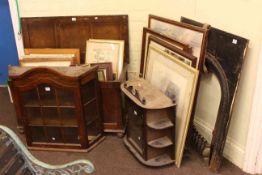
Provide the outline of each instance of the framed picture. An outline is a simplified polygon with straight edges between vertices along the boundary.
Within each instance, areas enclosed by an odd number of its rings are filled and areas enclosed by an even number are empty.
[[[80,53],[79,49],[75,49],[71,48],[72,49],[58,48],[25,48],[24,50],[25,54],[19,59],[21,67],[22,66],[46,66],[50,67],[55,66],[53,67],[60,66],[68,66],[80,64]]]
[[[203,70],[204,52],[205,48],[207,39],[207,29],[205,29],[187,24],[179,22],[165,18],[153,15],[149,15],[148,27],[153,30],[157,32],[181,43],[183,43],[189,45],[192,49],[192,53],[197,59],[196,66],[199,70]]]
[[[141,61],[142,59],[140,66],[140,72],[141,74],[144,68],[144,63],[147,52],[148,44],[148,39],[150,36],[154,36],[154,37],[159,39],[160,40],[164,41],[170,45],[179,49],[187,52],[190,53],[192,52],[191,48],[187,45],[174,40],[170,38],[155,31],[145,27],[143,29],[142,46],[141,57]]]
[[[99,63],[110,62],[112,63],[112,67],[113,73],[117,74],[116,75],[116,78],[119,78],[122,72],[123,67],[124,49],[124,41],[122,40],[105,40],[91,39],[86,42],[86,56],[85,63],[91,64],[92,63]]]
[[[177,58],[181,61],[190,66],[195,68],[196,64],[196,60],[198,60],[194,56],[184,51],[179,49],[168,43],[162,40],[151,35],[151,36],[148,37],[146,46],[152,45],[169,54],[176,57]],[[147,54],[144,55],[146,56],[142,57],[141,62],[143,62],[144,67],[142,69],[140,73],[145,77],[146,68],[147,60]]]
[[[93,66],[97,65],[98,67],[98,69],[100,72],[98,72],[98,80],[100,75],[101,77],[101,72],[104,72],[103,75],[104,73],[104,80],[100,80],[103,81],[109,81],[113,80],[112,64],[111,62],[106,62],[102,63],[91,63],[91,66]]]
[[[165,52],[157,47],[151,43],[148,48],[147,63],[145,71],[145,79],[149,81],[153,85],[159,89],[172,99],[176,101],[177,106],[176,107],[176,132],[175,137],[176,155],[176,166],[180,167],[181,162],[188,129],[189,125],[196,88],[198,78],[199,70],[195,69],[183,62],[175,55],[171,55]]]
[[[53,59],[57,57],[61,59],[62,58],[70,58],[72,63],[72,65],[76,65],[80,64],[80,50],[76,48],[55,48],[26,48],[24,49],[25,55],[25,57],[28,56],[32,58],[35,56],[35,58],[48,58]],[[57,60],[60,61],[62,60]]]

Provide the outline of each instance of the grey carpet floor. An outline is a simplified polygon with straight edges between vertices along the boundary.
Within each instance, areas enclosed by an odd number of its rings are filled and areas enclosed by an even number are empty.
[[[160,168],[153,168],[147,167],[139,163],[125,147],[122,139],[116,136],[112,135],[107,135],[105,140],[96,147],[91,151],[87,153],[59,152],[41,151],[30,151],[34,156],[40,160],[52,164],[62,164],[71,161],[79,159],[88,159],[94,164],[96,171],[92,174],[97,175],[247,175],[237,167],[225,160],[221,169],[220,173],[214,173],[210,172],[206,164],[197,153],[191,150],[188,157],[183,159],[182,163],[181,168],[177,168],[173,165]],[[13,104],[11,104],[9,98],[7,88],[0,88],[0,124],[5,125],[9,127],[14,130],[24,143],[25,140],[24,136],[18,133],[16,127],[15,111],[14,110]]]

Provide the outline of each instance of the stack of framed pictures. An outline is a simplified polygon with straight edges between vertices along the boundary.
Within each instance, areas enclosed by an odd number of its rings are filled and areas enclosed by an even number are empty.
[[[21,66],[28,66],[32,67],[39,66],[46,66],[51,67],[64,66],[66,67],[80,64],[80,50],[76,48],[26,48],[25,50],[24,48],[25,55],[21,56],[19,60]]]
[[[168,19],[153,15],[149,15],[148,28],[143,28],[143,34],[141,58],[140,75],[141,76],[167,95],[167,96],[176,101],[176,110],[177,108],[176,121],[175,147],[175,163],[177,167],[180,167],[183,155],[187,134],[195,107],[196,94],[198,87],[198,80],[199,74],[203,69],[204,53],[206,42],[207,30],[192,26]]]
[[[98,65],[98,77],[100,81],[107,81],[118,80],[120,77],[122,73],[124,60],[124,41],[122,40],[110,40],[92,39],[88,39],[86,43],[86,56],[85,63],[88,64],[94,65]]]

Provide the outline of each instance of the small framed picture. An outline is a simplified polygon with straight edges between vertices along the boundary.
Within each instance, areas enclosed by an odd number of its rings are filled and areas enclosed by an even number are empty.
[[[98,81],[106,81],[106,70],[104,69],[99,69],[99,67],[97,71],[98,77]]]
[[[104,79],[100,81],[109,81],[113,80],[112,64],[111,62],[106,62],[102,63],[93,63],[89,64],[92,66],[96,66],[97,64],[98,68],[98,80],[100,75],[101,77],[101,73],[104,72],[103,75],[104,75]]]
[[[91,64],[92,63],[100,63],[111,62],[112,64],[112,70],[115,75],[116,73],[116,76],[117,80],[120,76],[122,72],[123,67],[124,49],[124,41],[122,40],[105,40],[95,39],[91,39],[86,42],[86,54],[85,63]]]

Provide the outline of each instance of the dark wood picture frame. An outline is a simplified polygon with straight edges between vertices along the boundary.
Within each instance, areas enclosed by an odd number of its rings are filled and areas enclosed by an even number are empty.
[[[150,14],[149,16],[148,23],[148,28],[149,28],[161,34],[178,41],[178,42],[182,43],[187,44],[191,47],[192,47],[192,54],[197,57],[197,69],[201,71],[202,72],[203,71],[203,67],[205,51],[207,40],[207,38],[208,30],[203,28],[198,27],[183,23],[169,19],[154,15]],[[166,29],[166,27],[160,25],[156,26],[153,25],[153,21],[164,24],[165,25],[171,27],[176,29],[174,30],[180,30],[180,32],[187,31],[186,35],[189,35],[189,33],[194,33],[194,35],[198,37],[198,43],[193,43],[195,44],[189,43],[193,40],[185,40],[181,37],[181,33],[178,35],[173,35],[177,32],[170,30],[172,29]],[[196,53],[193,53],[195,49]]]
[[[152,35],[150,37],[149,35],[146,45],[143,45],[143,48],[146,47],[147,47],[147,49],[143,49],[145,50],[148,51],[148,49],[149,46],[151,42],[154,42],[160,46],[163,51],[171,55],[175,55],[181,59],[181,63],[182,62],[183,62],[195,68],[196,64],[196,60],[197,58],[189,53],[180,49],[179,49],[173,45]],[[140,75],[142,75],[145,79],[145,74],[146,70],[145,69],[147,62],[147,53],[145,53],[143,58],[142,56],[141,59],[141,66],[143,62],[143,67],[141,67],[140,71]],[[185,60],[183,61],[182,60],[183,58]],[[191,62],[190,63],[190,64],[187,63]]]
[[[191,53],[191,48],[187,45],[179,42],[170,38],[165,36],[166,35],[161,35],[161,34],[155,31],[145,27],[143,29],[142,43],[141,60],[142,60],[140,66],[140,73],[144,72],[143,71],[144,65],[144,59],[147,53],[147,49],[148,39],[149,36],[154,36],[154,37],[159,39],[168,44],[170,44],[166,47],[173,47],[169,49],[173,50],[171,49],[174,47],[175,47],[181,50],[185,51],[189,53]]]
[[[110,62],[106,62],[102,63],[93,63],[89,64],[92,66],[96,66],[97,64],[98,68],[98,69],[102,69],[106,70],[106,77],[105,77],[106,79],[104,80],[108,81],[112,81],[113,79],[113,78],[112,63]]]

